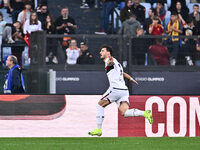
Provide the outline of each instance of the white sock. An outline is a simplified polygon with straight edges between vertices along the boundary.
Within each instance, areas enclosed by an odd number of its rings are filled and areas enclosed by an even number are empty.
[[[129,109],[125,112],[124,117],[130,117],[139,116],[143,116],[144,115],[144,111],[143,111],[136,109]]]
[[[104,119],[104,107],[103,107],[98,104],[97,105],[97,112],[96,116],[97,128],[100,129],[102,128],[102,124]]]

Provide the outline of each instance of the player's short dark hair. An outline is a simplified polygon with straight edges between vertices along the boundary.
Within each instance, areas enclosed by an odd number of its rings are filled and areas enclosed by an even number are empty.
[[[14,61],[12,62],[16,65],[18,62],[17,57],[16,57],[12,55],[10,57],[10,61]]]
[[[106,48],[107,51],[110,52],[111,56],[112,55],[112,51],[113,51],[111,46],[106,45],[102,46],[101,50],[103,48]]]

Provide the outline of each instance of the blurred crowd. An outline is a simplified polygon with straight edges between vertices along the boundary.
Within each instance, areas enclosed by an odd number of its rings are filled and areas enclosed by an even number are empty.
[[[183,55],[187,64],[191,66],[195,64],[200,66],[200,42],[199,38],[188,38],[191,36],[196,35],[200,35],[200,16],[198,0],[195,1],[191,11],[187,6],[187,0],[171,0],[169,6],[169,1],[163,0],[142,0],[144,1],[136,0],[80,0],[80,9],[87,9],[94,5],[94,8],[102,8],[101,27],[100,31],[94,33],[97,34],[101,34],[105,35],[109,33],[110,16],[113,12],[114,8],[120,7],[120,14],[121,26],[118,32],[121,35],[129,36],[158,35],[168,35],[173,37],[169,39],[164,38],[155,40],[141,40],[136,38],[133,42],[133,63],[138,65],[145,64],[145,60],[146,54],[153,58],[158,65],[176,65],[180,50],[183,50],[182,56]],[[4,21],[3,14],[0,12],[0,48],[3,42],[10,43],[10,44],[24,42],[29,46],[30,44],[29,37],[31,32],[44,30],[48,34],[60,34],[64,35],[75,34],[75,32],[78,27],[74,18],[70,16],[69,10],[67,7],[63,7],[60,12],[60,16],[58,18],[54,18],[52,14],[49,13],[48,8],[48,0],[37,0],[37,5],[35,6],[35,0],[0,0],[0,8],[6,8],[12,19],[12,23],[8,23]],[[66,36],[62,40],[61,42],[66,55],[66,64],[94,64],[95,61],[93,56],[89,50],[88,43],[82,42],[78,44],[77,41]],[[57,47],[58,41],[54,39],[47,39],[48,46],[47,44],[46,61],[48,63],[58,64],[57,53]],[[17,46],[12,46],[12,54],[18,57],[20,65],[22,64],[21,58],[24,47],[15,45]],[[180,35],[185,35],[187,38],[179,38]],[[151,6],[147,9],[144,4],[148,4]],[[30,57],[30,51],[29,53],[29,59]]]
[[[112,10],[118,6],[116,4],[120,3],[120,19],[122,24],[118,33],[124,36],[133,36],[154,35],[160,36],[167,35],[173,37],[169,39],[155,40],[143,40],[139,43],[140,39],[135,38],[132,44],[133,50],[133,55],[132,60],[135,65],[140,65],[145,64],[145,60],[146,54],[153,59],[155,59],[155,63],[159,65],[170,65],[174,66],[178,63],[178,64],[182,64],[182,62],[178,62],[179,57],[185,57],[185,64],[192,66],[195,64],[199,66],[199,39],[197,38],[193,39],[189,38],[190,36],[200,35],[200,19],[199,4],[197,0],[190,9],[186,6],[189,1],[185,0],[175,0],[171,1],[159,0],[148,0],[144,1],[136,0],[126,0],[122,1],[114,0],[104,0],[103,4],[102,17],[101,30],[98,32],[94,32],[97,34],[101,34],[105,35],[109,33],[109,27],[108,29],[109,19],[109,15],[112,14]],[[160,50],[160,46],[165,46],[168,52],[166,55],[166,50],[162,51]],[[188,38],[179,38],[180,35],[188,36]],[[160,60],[164,60],[165,63],[161,62],[160,64]],[[169,61],[165,61],[164,56]],[[146,48],[143,46],[146,45]]]
[[[31,32],[40,31],[46,31],[47,34],[64,34],[62,35],[74,34],[77,27],[75,20],[69,16],[69,10],[66,6],[62,8],[59,17],[55,19],[52,14],[49,13],[48,8],[48,0],[40,0],[37,6],[34,6],[35,2],[34,0],[7,0],[6,3],[2,1],[3,2],[1,7],[7,8],[7,13],[9,13],[12,18],[12,23],[8,23],[3,19],[3,15],[0,11],[0,46],[1,48],[2,42],[7,43],[13,44],[11,48],[13,55],[17,56],[19,64],[22,65],[22,53],[24,49],[24,46],[17,46],[21,43],[25,42],[30,47],[30,39],[29,39]],[[67,59],[67,63],[70,64],[83,63],[81,64],[88,63],[94,63],[93,57],[90,53],[88,49],[87,43],[80,44],[81,49],[77,48],[76,40],[69,38],[63,38],[63,47],[65,47],[65,51]],[[57,53],[57,45],[58,41],[54,39],[47,39],[47,45],[46,58],[46,62],[49,63],[58,64]],[[29,62],[30,64],[30,51],[28,51]],[[75,52],[76,56],[72,56]],[[78,61],[76,60],[80,56]]]

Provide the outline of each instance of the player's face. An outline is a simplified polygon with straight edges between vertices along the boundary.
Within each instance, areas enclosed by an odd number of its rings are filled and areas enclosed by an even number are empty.
[[[105,49],[107,48],[102,48],[100,52],[100,58],[103,59],[107,58],[109,56],[109,52]]]

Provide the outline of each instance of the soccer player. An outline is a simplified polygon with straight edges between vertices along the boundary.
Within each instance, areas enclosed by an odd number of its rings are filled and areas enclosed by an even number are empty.
[[[101,49],[100,53],[100,57],[105,63],[105,70],[107,74],[110,86],[108,90],[105,93],[100,101],[98,102],[97,107],[97,114],[96,116],[97,128],[92,131],[88,132],[88,134],[94,136],[94,135],[101,136],[102,134],[102,125],[104,118],[104,108],[108,105],[113,102],[116,102],[118,106],[120,113],[125,117],[129,117],[142,116],[148,119],[149,123],[152,124],[153,120],[152,115],[150,110],[143,111],[138,109],[132,108],[134,109],[129,109],[129,92],[127,87],[125,84],[124,77],[128,79],[132,82],[136,84],[138,84],[131,76],[124,72],[123,73],[123,69],[121,65],[116,59],[112,57],[112,48],[109,46],[103,46]]]

